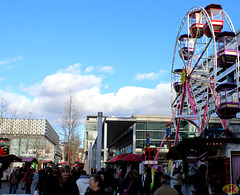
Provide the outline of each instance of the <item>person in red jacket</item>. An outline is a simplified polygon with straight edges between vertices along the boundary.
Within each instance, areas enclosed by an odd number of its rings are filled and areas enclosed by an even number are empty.
[[[24,188],[26,189],[25,193],[27,194],[31,194],[31,186],[33,179],[33,173],[31,169],[29,168],[27,168],[27,170],[24,175],[23,180],[23,184],[25,182],[26,187]]]

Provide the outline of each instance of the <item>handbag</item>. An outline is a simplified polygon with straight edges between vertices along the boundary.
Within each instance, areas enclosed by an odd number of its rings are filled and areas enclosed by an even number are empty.
[[[124,190],[123,195],[127,195],[128,193],[128,191],[133,181],[134,180],[132,180],[127,189]]]

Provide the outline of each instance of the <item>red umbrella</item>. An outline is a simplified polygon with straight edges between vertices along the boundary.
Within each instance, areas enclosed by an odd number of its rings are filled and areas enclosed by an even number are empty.
[[[118,158],[119,160],[122,156],[123,155],[118,155],[114,157],[107,162],[114,162],[118,161]]]
[[[142,154],[137,154],[129,153],[123,156],[119,159],[116,161],[129,161],[142,162]]]

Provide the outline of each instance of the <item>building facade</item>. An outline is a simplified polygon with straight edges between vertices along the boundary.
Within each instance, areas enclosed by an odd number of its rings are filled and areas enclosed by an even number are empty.
[[[149,136],[149,148],[153,149],[156,151],[159,147],[163,139],[167,129],[167,125],[171,120],[171,116],[138,115],[133,115],[130,117],[109,117],[107,116],[103,117],[102,130],[102,148],[101,152],[102,158],[102,166],[104,166],[104,163],[116,155],[120,154],[133,153],[143,154],[145,152],[147,136]],[[159,158],[161,158],[169,151],[169,147],[174,145],[175,133],[174,131],[170,133],[168,140],[164,140],[161,148]],[[185,123],[180,129],[179,140],[183,138],[195,137],[198,136],[196,131],[188,131],[188,127]],[[92,167],[96,167],[97,153],[97,139],[93,141],[92,139],[92,151],[88,150],[88,152],[92,153],[90,157],[92,166]],[[230,126],[230,129],[234,130],[234,134],[236,138],[240,138],[240,119],[232,119]],[[90,127],[90,126],[94,127],[93,131],[96,137],[97,138],[97,116],[88,116],[86,122],[86,127]],[[217,129],[221,127],[221,122],[219,118],[211,118],[209,122],[210,129]],[[88,138],[86,135],[85,139],[85,143],[90,140],[86,140]],[[91,123],[94,121],[94,125],[89,125],[88,122]],[[171,124],[171,129],[174,130],[173,124]],[[83,151],[87,151],[86,147]],[[91,131],[90,128],[87,131]]]
[[[90,146],[94,144],[96,137],[97,139],[98,123],[98,117],[96,116],[87,116],[86,120],[85,121],[85,127],[84,144],[84,152],[83,159],[85,159],[88,154],[90,150]]]
[[[57,133],[48,121],[44,119],[18,119],[2,118],[0,121],[0,135],[2,139],[8,140],[4,147],[9,149],[9,154],[12,154],[23,157],[34,156],[40,161],[45,161],[50,160],[54,162],[58,162],[61,158],[62,153],[59,144],[59,136]]]

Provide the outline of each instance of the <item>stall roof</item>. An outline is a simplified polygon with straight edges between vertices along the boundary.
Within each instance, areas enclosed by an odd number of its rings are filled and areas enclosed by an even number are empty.
[[[142,159],[142,154],[137,154],[129,153],[127,154],[122,156],[118,161],[127,161],[130,162],[128,161],[142,162],[143,158]]]
[[[32,162],[30,163],[34,162],[38,162],[36,158],[32,157],[21,157],[23,163],[24,162]]]
[[[54,163],[50,160],[40,160],[37,162],[42,163],[48,163],[52,164]]]
[[[119,155],[114,157],[107,162],[107,163],[111,163],[124,162],[142,162],[143,158],[142,159],[142,154],[137,154],[130,153],[123,155]]]
[[[111,162],[109,163],[114,162],[115,162],[121,158],[122,156],[123,155],[118,155],[112,158],[107,162]]]
[[[210,156],[213,155],[215,155],[216,151],[217,148],[221,148],[225,143],[233,143],[240,144],[240,138],[206,138],[197,137],[193,138],[190,138],[184,139],[178,144],[170,149],[166,157],[168,159],[172,159],[176,160],[179,159],[183,159],[190,155],[194,155],[199,157],[206,153]]]
[[[0,155],[0,162],[14,162],[12,161],[18,162],[22,162],[22,159],[14,155],[10,154],[11,155]]]

